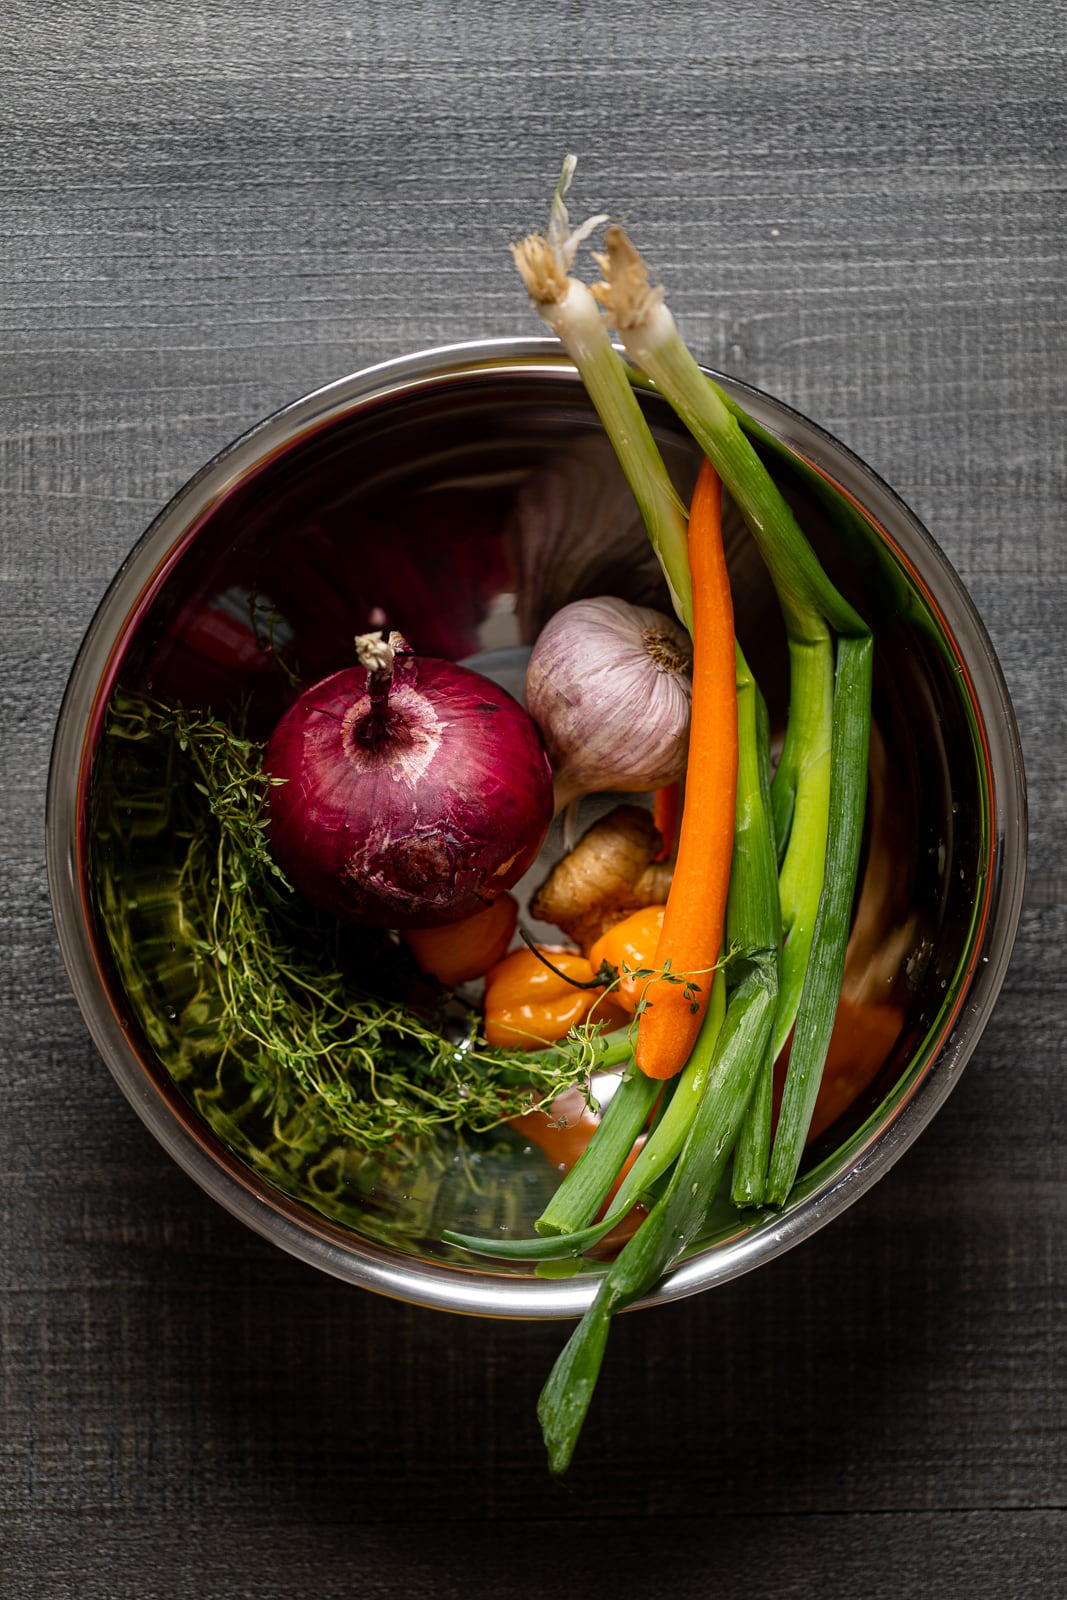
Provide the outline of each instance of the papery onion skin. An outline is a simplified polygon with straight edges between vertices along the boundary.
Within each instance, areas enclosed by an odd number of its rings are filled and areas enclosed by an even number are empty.
[[[519,704],[489,679],[447,661],[397,654],[383,714],[374,716],[368,669],[359,666],[343,669],[304,692],[278,723],[264,753],[264,769],[273,780],[268,799],[268,832],[272,853],[291,883],[309,902],[342,920],[386,928],[431,927],[472,915],[513,885],[534,861],[553,815],[551,766],[536,727]]]
[[[691,689],[688,671],[693,656],[689,635],[678,622],[655,610],[609,596],[576,601],[560,609],[541,630],[528,663],[525,688],[527,708],[540,729],[553,766],[557,810],[584,794],[609,791],[648,792],[683,778],[686,770]],[[655,655],[670,665],[657,666]]]

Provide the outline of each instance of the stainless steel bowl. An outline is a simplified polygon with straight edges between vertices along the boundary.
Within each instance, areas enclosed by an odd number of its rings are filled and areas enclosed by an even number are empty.
[[[439,1243],[442,1228],[530,1230],[555,1176],[538,1151],[512,1144],[437,1148],[431,1164],[355,1163],[341,1192],[274,1171],[252,1141],[225,1140],[192,1087],[168,1075],[166,1019],[148,993],[125,988],[100,920],[92,874],[126,872],[131,862],[99,858],[92,803],[102,773],[104,712],[116,688],[144,689],[199,705],[247,698],[264,725],[277,711],[277,679],[258,670],[252,595],[268,595],[310,673],[339,665],[376,604],[426,652],[511,662],[553,607],[582,593],[615,592],[656,599],[659,584],[616,465],[573,369],[550,340],[503,340],[426,351],[343,378],[264,420],[204,468],[153,522],[108,589],[75,664],[56,732],[48,798],[48,868],[58,935],[75,995],[100,1053],[137,1112],[168,1152],[206,1191],[263,1236],[345,1281],[427,1306],[501,1317],[567,1317],[581,1313],[595,1291],[594,1271],[558,1282],[462,1255]],[[877,656],[870,818],[855,940],[858,993],[892,993],[898,1014],[864,1094],[809,1150],[795,1193],[783,1212],[713,1220],[700,1245],[642,1304],[655,1304],[693,1293],[764,1263],[829,1222],[890,1168],[944,1102],[979,1040],[1005,975],[1018,922],[1025,870],[1025,790],[1017,726],[992,646],[958,577],[919,521],[865,465],[822,430],[771,398],[723,376],[718,380],[753,418],[758,443],[835,579],[875,628]],[[729,545],[739,635],[779,721],[784,714],[783,646],[772,595],[745,533],[735,526]],[[683,491],[696,475],[696,451],[658,396],[642,394],[654,431]],[[157,841],[148,827],[133,865],[150,880]],[[147,961],[165,930],[142,929]]]

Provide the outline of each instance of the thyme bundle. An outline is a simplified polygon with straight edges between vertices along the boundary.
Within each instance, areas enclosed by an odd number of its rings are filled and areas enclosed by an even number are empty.
[[[175,1080],[196,1079],[200,1109],[206,1093],[232,1102],[234,1081],[244,1080],[248,1103],[271,1121],[273,1137],[304,1155],[340,1138],[359,1152],[415,1144],[447,1127],[481,1134],[572,1088],[591,1101],[590,1076],[611,1047],[583,1036],[559,1048],[529,1055],[487,1046],[471,1010],[428,985],[389,935],[344,928],[305,903],[290,887],[271,855],[266,838],[265,802],[270,780],[261,770],[261,746],[224,721],[121,693],[112,700],[107,727],[108,756],[96,793],[94,876],[97,901],[121,976],[147,1035]]]

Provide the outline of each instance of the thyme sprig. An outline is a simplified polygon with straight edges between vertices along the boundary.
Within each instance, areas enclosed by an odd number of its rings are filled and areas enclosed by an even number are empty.
[[[308,1146],[310,1128],[367,1150],[416,1141],[448,1125],[480,1134],[575,1087],[593,1104],[591,1078],[613,1047],[586,1034],[539,1053],[492,1049],[480,1035],[477,1015],[426,984],[390,935],[346,930],[310,907],[293,891],[269,851],[266,806],[271,779],[261,769],[262,746],[217,718],[121,693],[110,707],[107,733],[112,756],[97,804],[96,876],[100,908],[125,985],[163,1062],[179,1078],[209,1065],[216,1080],[237,1068],[260,1112],[272,1119],[274,1137]],[[135,871],[146,838],[153,839],[151,892]],[[145,913],[158,935],[166,930],[170,960],[156,961],[158,940],[145,943]]]

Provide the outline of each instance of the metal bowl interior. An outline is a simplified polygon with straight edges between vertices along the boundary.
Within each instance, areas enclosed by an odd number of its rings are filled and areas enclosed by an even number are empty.
[[[594,1294],[596,1267],[558,1282],[464,1255],[440,1243],[442,1230],[529,1232],[558,1175],[541,1152],[507,1129],[480,1139],[443,1137],[417,1160],[321,1150],[294,1165],[280,1161],[268,1119],[249,1117],[238,1087],[172,1072],[180,1042],[166,982],[167,924],[153,921],[151,887],[166,861],[169,839],[148,808],[120,851],[94,827],[94,797],[107,772],[106,708],[116,690],[141,690],[218,710],[247,700],[254,729],[268,729],[287,692],[254,641],[268,611],[312,678],[349,661],[352,636],[383,613],[424,653],[470,659],[507,674],[556,606],[584,594],[613,593],[669,608],[621,474],[573,370],[551,341],[502,341],[431,351],[345,378],[265,421],[211,463],[158,517],[115,578],[79,653],[57,729],[49,791],[49,874],[59,938],[76,996],[98,1049],[137,1111],[172,1156],[217,1200],[279,1246],[352,1283],[433,1307],[506,1317],[578,1315]],[[865,1086],[849,1108],[811,1142],[794,1195],[781,1213],[712,1212],[705,1238],[642,1303],[673,1300],[755,1267],[818,1229],[889,1168],[945,1100],[977,1042],[1003,980],[1018,921],[1025,866],[1025,795],[1017,728],[992,647],[958,577],[912,514],[862,463],[817,427],[766,396],[721,377],[754,421],[754,438],[833,577],[875,630],[877,662],[868,826],[845,986],[855,1007]],[[772,590],[740,521],[727,519],[738,633],[779,726],[786,713],[785,650]],[[139,981],[117,962],[100,916],[100,876],[140,893]],[[694,447],[656,394],[641,397],[681,492],[689,489],[699,461]]]

